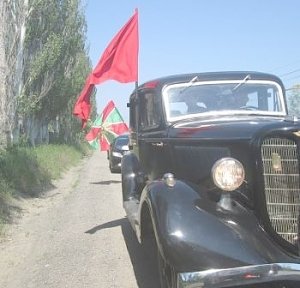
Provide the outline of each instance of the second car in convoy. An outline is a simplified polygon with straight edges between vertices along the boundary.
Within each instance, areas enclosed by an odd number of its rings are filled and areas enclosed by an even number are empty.
[[[128,142],[129,144],[129,138],[128,134],[124,134],[119,136],[114,139],[110,146],[110,150],[108,151],[109,167],[110,171],[113,173],[120,173],[121,171],[121,160],[123,156],[129,149]]]

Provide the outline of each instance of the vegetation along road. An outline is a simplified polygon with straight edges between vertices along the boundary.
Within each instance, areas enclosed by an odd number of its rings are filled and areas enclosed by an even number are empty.
[[[149,266],[125,216],[122,206],[120,174],[110,174],[105,153],[96,151],[91,157],[85,159],[82,163],[65,174],[63,178],[55,182],[55,187],[40,198],[29,199],[23,206],[22,217],[11,226],[4,239],[0,244],[0,287],[13,288],[69,287],[76,288],[93,287],[106,288],[110,287],[127,288],[155,288],[154,281],[149,275]]]

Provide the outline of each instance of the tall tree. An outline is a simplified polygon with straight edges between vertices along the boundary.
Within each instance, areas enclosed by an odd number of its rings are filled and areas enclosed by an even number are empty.
[[[5,111],[6,101],[7,97],[6,96],[5,82],[6,74],[6,69],[7,69],[5,57],[5,31],[6,27],[5,10],[6,4],[4,1],[0,1],[0,147],[3,147],[5,142],[5,128],[4,130],[6,119],[6,115]]]
[[[0,91],[1,89],[0,106],[1,111],[0,122],[0,144],[2,148],[10,144],[13,139],[13,131],[17,121],[16,108],[18,91],[21,89],[23,60],[22,53],[23,48],[21,43],[24,43],[25,35],[24,25],[25,19],[25,9],[28,4],[28,0],[21,1],[21,0],[4,0],[0,2],[0,55],[1,77]]]
[[[86,31],[86,23],[80,0],[0,0],[0,147],[5,147],[11,140],[18,141],[20,131],[24,132],[23,136],[29,139],[32,144],[48,142],[48,125],[53,121],[52,127],[61,135],[63,140],[69,142],[77,138],[77,133],[81,134],[81,127],[79,121],[72,116],[72,107],[91,69],[91,65],[85,45]]]
[[[29,5],[31,13],[27,23],[25,47],[26,48],[24,82],[22,93],[19,98],[19,110],[25,118],[25,129],[33,145],[40,142],[47,142],[47,128],[50,121],[54,121],[59,122],[63,119],[68,119],[76,125],[75,119],[71,119],[72,115],[68,108],[70,102],[74,102],[84,82],[84,79],[91,69],[91,65],[85,47],[86,24],[80,1],[81,0],[55,0],[51,1],[45,0],[31,0]],[[61,126],[57,122],[56,127]],[[69,132],[65,134],[73,134]]]
[[[290,115],[294,115],[298,117],[300,117],[300,84],[296,85],[295,85],[292,87],[288,96],[288,105],[289,113]]]

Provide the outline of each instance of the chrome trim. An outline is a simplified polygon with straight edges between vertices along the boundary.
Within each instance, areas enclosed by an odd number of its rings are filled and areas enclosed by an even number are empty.
[[[223,288],[233,286],[245,285],[261,283],[266,283],[274,281],[286,281],[290,280],[293,281],[298,280],[300,284],[300,264],[290,263],[273,263],[267,264],[246,266],[224,269],[211,269],[203,271],[186,273],[179,273],[177,277],[177,288]]]
[[[152,142],[151,145],[154,146],[159,147],[163,147],[164,145],[164,143],[162,142]]]
[[[272,137],[274,138],[266,138],[263,142],[261,148],[261,152],[263,164],[263,171],[265,191],[266,206],[270,221],[273,228],[282,238],[294,245],[296,245],[298,241],[298,234],[299,232],[298,221],[300,214],[300,177],[297,142],[291,139],[279,138]]]

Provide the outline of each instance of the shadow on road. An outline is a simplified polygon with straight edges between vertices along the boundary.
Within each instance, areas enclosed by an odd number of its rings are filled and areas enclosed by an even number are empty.
[[[92,182],[89,183],[91,184],[104,185],[117,184],[121,183],[121,181],[115,180],[109,180],[107,181]]]
[[[157,275],[156,268],[148,259],[146,252],[142,247],[137,240],[136,236],[130,225],[129,221],[125,217],[117,220],[112,221],[96,226],[89,230],[84,233],[93,234],[101,230],[121,226],[122,233],[124,238],[131,261],[133,266],[137,284],[139,288],[154,288],[159,287],[158,283],[158,279]]]
[[[116,226],[121,226],[124,224],[122,223],[128,220],[125,218],[121,218],[123,219],[120,219],[112,221],[96,226],[89,230],[84,233],[93,234],[97,232],[97,231],[109,228],[118,227]]]

